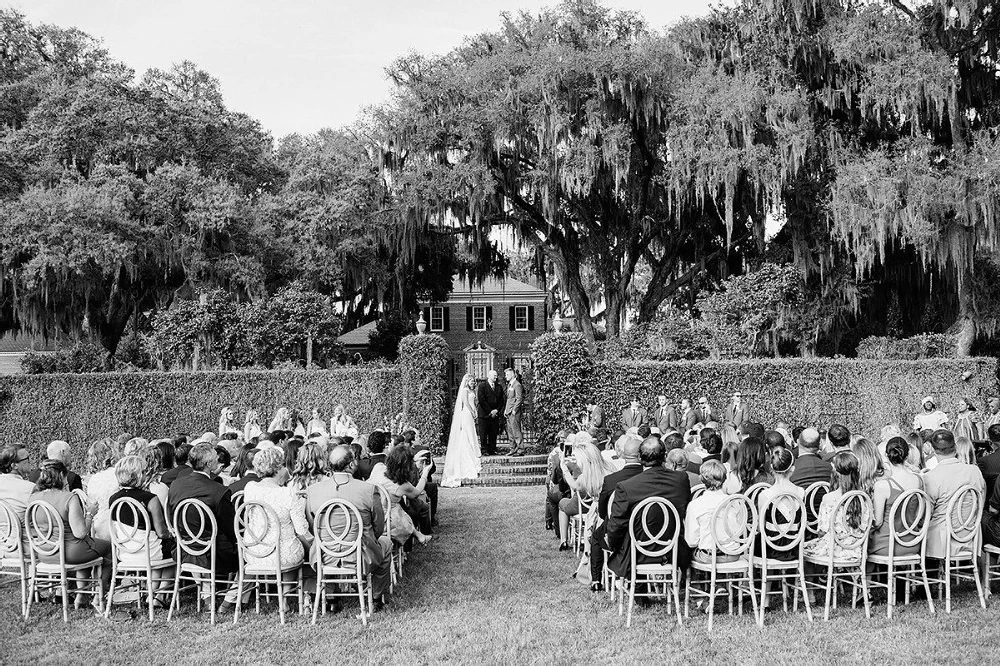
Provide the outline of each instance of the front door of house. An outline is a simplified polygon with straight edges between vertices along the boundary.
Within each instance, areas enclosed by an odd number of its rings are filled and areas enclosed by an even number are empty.
[[[465,350],[466,372],[472,375],[475,379],[480,380],[485,379],[488,372],[495,369],[496,357],[496,350],[480,343]]]

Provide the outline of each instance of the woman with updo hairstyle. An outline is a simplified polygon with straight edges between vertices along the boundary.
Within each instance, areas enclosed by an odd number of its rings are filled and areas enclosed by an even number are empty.
[[[109,541],[91,537],[92,521],[91,516],[86,513],[78,495],[66,489],[67,468],[61,461],[48,459],[41,462],[39,475],[34,491],[29,497],[29,502],[42,501],[50,504],[62,520],[64,527],[64,546],[65,560],[67,564],[78,564],[97,559],[104,559],[102,586],[106,589],[110,581],[111,572],[110,559],[111,545]],[[58,554],[40,557],[41,562],[59,564]],[[44,514],[39,513],[39,526],[43,533],[48,529]],[[75,608],[81,608],[84,603],[84,595],[76,595]]]
[[[258,502],[271,508],[277,516],[281,531],[280,554],[282,567],[296,566],[303,562],[305,552],[312,542],[305,512],[305,501],[295,489],[281,485],[280,479],[285,476],[285,455],[281,448],[268,447],[257,451],[253,458],[253,469],[260,481],[246,485],[244,492],[244,502]],[[255,557],[249,553],[245,554],[247,566],[273,569],[277,565],[278,551],[264,557]],[[251,514],[251,528],[256,528],[256,533],[263,534],[264,520],[260,512]],[[270,524],[267,539],[271,541],[277,539],[278,524]],[[289,572],[290,579],[294,578],[294,572]]]
[[[873,493],[873,521],[872,531],[869,541],[869,552],[873,555],[888,556],[891,541],[889,514],[893,505],[900,495],[909,490],[923,489],[922,478],[907,465],[912,450],[909,442],[901,437],[893,437],[886,443],[886,455],[890,464],[885,474],[875,482]],[[916,501],[911,501],[906,507],[906,523],[913,525],[915,520]],[[905,549],[896,544],[895,555],[903,555],[919,553],[919,544]],[[903,515],[898,515],[895,526],[897,531],[903,530]]]
[[[327,460],[326,448],[315,442],[309,442],[299,449],[289,483],[290,487],[301,493],[308,487],[328,477]]]
[[[88,471],[92,472],[84,484],[87,500],[86,512],[93,518],[91,529],[94,537],[101,540],[110,541],[110,511],[109,506],[110,498],[120,489],[113,466],[121,456],[116,452],[124,448],[124,441],[120,446],[112,440],[99,440],[92,445],[88,451],[87,458]]]
[[[765,506],[775,498],[778,498],[766,517],[761,513],[761,520],[769,524],[780,525],[802,519],[800,505],[786,496],[791,495],[804,502],[805,490],[791,482],[790,477],[794,469],[794,459],[790,451],[782,446],[776,446],[769,452],[769,465],[773,473],[774,481],[772,485],[762,490],[757,497],[757,507],[759,512],[763,512]],[[798,559],[797,549],[788,551],[769,551],[768,557],[773,559],[788,560]],[[761,551],[759,535],[755,543],[755,554],[761,556]],[[776,539],[778,545],[785,545],[787,541]]]

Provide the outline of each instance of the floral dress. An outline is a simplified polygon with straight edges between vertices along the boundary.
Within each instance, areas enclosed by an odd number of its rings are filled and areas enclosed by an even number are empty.
[[[304,547],[297,535],[309,534],[309,528],[305,513],[305,502],[295,489],[258,482],[247,485],[244,491],[244,501],[261,503],[272,509],[277,515],[281,533],[280,552],[282,568],[292,567],[302,563],[304,559]],[[246,563],[249,567],[274,569],[277,565],[278,552],[262,557],[253,556],[252,551],[246,553]],[[254,512],[251,516],[250,529],[262,530],[264,520],[260,512]],[[265,541],[272,542],[277,538],[278,525],[270,524]]]
[[[861,544],[848,548],[841,544],[834,544],[834,533],[842,537],[848,537],[850,542],[855,541],[849,537],[859,531],[850,528],[846,523],[847,512],[843,511],[838,515],[832,530],[829,528],[834,515],[834,511],[837,504],[843,496],[842,490],[838,489],[829,492],[823,497],[818,513],[818,523],[821,529],[828,529],[823,535],[809,541],[803,546],[805,555],[817,558],[828,559],[831,548],[835,547],[834,554],[834,560],[838,561],[847,560],[859,560],[862,555]],[[866,529],[870,527],[872,520],[870,505],[863,503],[862,515],[860,517],[860,525]]]

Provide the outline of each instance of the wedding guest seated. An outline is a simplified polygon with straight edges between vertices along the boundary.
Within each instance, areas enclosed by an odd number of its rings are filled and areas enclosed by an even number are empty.
[[[422,442],[415,431],[410,430],[403,433],[405,441],[407,433],[411,433],[409,443],[412,454],[417,457],[424,451],[430,468],[425,486],[425,492],[429,505],[430,522],[425,525],[427,534],[432,533],[432,528],[437,525],[437,509],[439,493],[439,487],[434,478],[437,469],[432,457],[430,447]],[[417,505],[414,510],[417,514],[422,515],[427,511]],[[422,503],[422,498],[409,504],[412,508],[417,502]]]
[[[688,475],[690,483],[693,486],[700,483],[700,476],[691,474],[688,469],[690,458],[688,452],[683,449],[673,449],[668,452],[665,464],[665,468],[683,472]]]
[[[687,566],[689,555],[684,538],[683,525],[691,492],[689,479],[686,473],[665,469],[666,447],[657,438],[649,437],[640,444],[640,460],[643,466],[643,472],[617,484],[614,501],[609,510],[605,547],[612,553],[607,564],[619,577],[629,577],[631,562],[629,527],[633,510],[638,503],[649,497],[660,497],[666,499],[677,510],[681,525],[678,547],[678,564],[682,569]],[[662,512],[650,511],[647,523],[653,534],[659,533],[667,518]],[[646,556],[639,554],[640,564],[649,561]],[[666,533],[671,534],[674,527],[668,523]]]
[[[1000,423],[989,426],[986,433],[990,450],[990,452],[980,458],[977,463],[984,478],[987,490],[987,503],[992,498],[993,488],[998,477],[1000,477]]]
[[[409,451],[403,444],[392,449],[386,456],[385,475],[379,484],[389,492],[391,507],[391,539],[403,545],[412,537],[422,544],[430,541],[432,537],[420,529],[418,523],[424,522],[422,515],[415,521],[412,516],[402,505],[402,499],[412,500],[418,499],[423,492],[431,466],[423,463],[418,471],[413,458]],[[411,480],[415,477],[420,477],[415,486]],[[429,523],[429,515],[425,520]]]
[[[750,437],[742,442],[736,449],[735,467],[730,473],[723,487],[727,494],[733,494],[739,492],[745,492],[749,487],[758,483],[773,483],[769,460],[769,451],[764,441],[755,437]]]
[[[260,481],[253,467],[253,460],[259,449],[251,445],[245,445],[241,451],[232,469],[232,475],[235,480],[228,486],[233,494],[244,491],[247,485],[253,482]],[[277,447],[270,446],[272,449]]]
[[[306,499],[310,522],[314,522],[317,512],[330,499],[342,499],[350,502],[359,510],[362,523],[362,559],[363,571],[371,573],[375,610],[381,610],[391,579],[391,559],[392,543],[385,531],[385,518],[379,493],[373,485],[356,479],[354,475],[356,464],[353,452],[345,446],[337,446],[330,451],[329,460],[332,476],[309,486],[306,490]],[[334,520],[332,526],[335,532],[344,526]]]
[[[789,448],[784,434],[776,430],[772,430],[765,433],[765,443],[769,450],[772,450],[777,447],[782,447]]]
[[[700,467],[699,483],[704,485],[705,491],[691,501],[687,508],[684,523],[684,533],[686,542],[691,549],[695,560],[704,563],[711,563],[713,554],[717,548],[711,525],[714,512],[728,496],[721,488],[728,474],[723,464],[716,460],[705,460]],[[733,562],[738,558],[719,552],[717,562]]]
[[[957,457],[954,434],[946,430],[937,430],[931,439],[937,465],[923,476],[924,488],[932,503],[932,510],[927,537],[926,556],[933,559],[943,559],[946,555],[948,536],[946,521],[948,504],[958,489],[965,485],[971,485],[979,492],[981,498],[985,493],[985,482],[979,469],[976,465],[960,462]],[[952,553],[956,553],[961,546],[968,549],[968,545],[952,542]]]
[[[691,474],[700,475],[700,469],[702,464],[706,461],[710,460],[721,461],[721,454],[723,446],[723,441],[721,437],[718,433],[713,432],[708,436],[700,439],[692,457],[689,461],[687,471]],[[695,462],[696,456],[701,462]]]
[[[578,433],[573,442],[572,457],[562,461],[561,466],[562,475],[572,491],[572,496],[560,500],[559,507],[560,551],[569,550],[569,526],[570,518],[579,514],[579,506],[578,497],[586,501],[597,498],[601,490],[605,476],[616,471],[615,467],[605,460],[588,433]]]
[[[192,472],[177,478],[170,486],[168,497],[168,515],[172,515],[179,503],[187,499],[197,499],[203,502],[216,519],[217,527],[215,573],[220,578],[238,571],[238,556],[234,524],[234,508],[232,502],[232,490],[212,480],[211,475],[217,471],[219,466],[218,454],[212,444],[203,442],[193,446],[187,456]],[[177,521],[175,525],[179,538],[186,536],[203,536],[209,527],[200,523],[193,513],[189,513],[187,523],[182,519]],[[194,556],[182,552],[180,560],[207,568],[211,566],[209,552],[202,555]],[[229,606],[235,602],[235,591],[231,590],[226,600]],[[191,528],[192,534],[184,534],[185,525]]]
[[[389,438],[389,434],[382,431],[376,431],[371,433],[368,439],[368,448],[370,455],[368,459],[357,462],[354,473],[356,479],[367,481],[371,477],[372,473],[376,466],[381,465],[384,471],[386,457],[385,450]]]
[[[327,471],[327,461],[328,455],[325,449],[316,443],[308,443],[299,450],[295,466],[291,473],[289,487],[300,492],[304,491],[307,487],[324,479],[328,476]]]
[[[285,459],[280,449],[268,448],[254,456],[253,463],[259,482],[247,485],[244,492],[244,501],[261,503],[273,510],[278,522],[269,522],[265,537],[265,517],[259,512],[250,513],[249,528],[268,542],[276,541],[280,533],[279,549],[263,557],[256,556],[251,552],[246,552],[246,565],[252,567],[274,569],[280,561],[282,568],[292,567],[302,564],[312,542],[312,538],[305,511],[306,502],[295,487],[279,485],[280,472],[285,468]],[[282,576],[285,581],[294,581],[298,574],[294,571],[285,571]],[[228,601],[223,604],[223,610],[227,609]]]
[[[162,475],[174,468],[175,451],[176,447],[170,440],[161,440],[157,445],[157,449],[160,453],[160,457],[161,465],[158,478],[162,483]]]
[[[851,449],[859,459],[859,478],[861,489],[871,498],[875,482],[884,475],[884,467],[881,456],[876,446],[872,441],[862,437],[853,444]]]
[[[786,497],[791,496],[804,501],[805,490],[791,481],[791,476],[796,463],[789,450],[783,446],[776,446],[770,449],[770,466],[774,479],[773,484],[761,490],[757,497],[757,510],[763,521],[777,525],[782,525],[803,518],[799,513],[799,505]],[[788,560],[797,559],[798,551],[768,551],[768,557],[772,559],[783,559]],[[760,538],[755,543],[755,552],[758,556],[762,554]],[[765,517],[764,511],[766,504],[776,500]],[[787,545],[789,541],[780,539],[773,540],[776,545]]]
[[[562,539],[558,529],[559,503],[562,499],[570,497],[572,491],[566,481],[562,471],[562,462],[565,457],[564,452],[566,446],[571,447],[570,434],[564,430],[558,433],[555,440],[555,444],[547,460],[548,464],[546,508],[546,529],[554,530],[556,538]]]
[[[35,484],[25,478],[29,474],[31,466],[29,452],[23,445],[15,444],[4,447],[0,452],[0,501],[6,502],[22,522],[30,496],[34,491]]]
[[[791,482],[804,489],[819,481],[830,482],[832,467],[829,461],[822,458],[819,453],[820,445],[820,436],[818,431],[814,428],[809,427],[802,430],[799,436],[798,454],[795,461],[794,469],[790,478]]]
[[[83,486],[81,477],[70,469],[71,451],[70,443],[61,440],[51,441],[46,450],[46,458],[52,460],[60,460],[67,468],[67,489],[71,491],[76,490],[83,490]],[[39,469],[34,469],[29,475],[27,479],[33,483],[37,481],[40,471]]]
[[[837,453],[850,450],[851,440],[851,433],[845,426],[837,424],[832,424],[827,432],[827,440],[831,448],[829,452],[820,455],[825,461],[830,461]]]
[[[169,487],[177,478],[188,474],[193,470],[188,463],[188,458],[192,445],[185,442],[175,448],[174,457],[175,466],[171,469],[165,472],[161,477],[161,482]]]
[[[227,486],[231,484],[235,479],[230,474],[232,463],[232,458],[229,451],[225,446],[217,445],[214,447],[219,458],[219,471],[212,479]]]
[[[115,473],[121,489],[111,497],[111,505],[123,497],[135,500],[147,510],[152,525],[147,525],[144,519],[129,507],[122,507],[117,513],[118,520],[111,520],[111,532],[127,546],[119,551],[120,563],[130,566],[145,567],[147,555],[152,563],[174,557],[174,543],[167,526],[164,506],[159,499],[148,487],[158,472],[158,461],[152,456],[146,457],[131,455],[123,458],[115,465]],[[165,608],[167,603],[166,593],[158,592],[166,589],[173,581],[174,571],[172,567],[154,571],[156,599],[156,607]]]
[[[873,492],[873,524],[869,542],[869,552],[874,555],[889,556],[891,537],[890,533],[893,523],[888,518],[894,503],[906,491],[923,488],[922,478],[907,467],[907,460],[910,453],[910,447],[906,440],[901,437],[892,437],[886,444],[886,454],[890,463],[885,475],[875,481]],[[916,525],[916,501],[907,504],[905,513],[896,516],[895,529],[902,532],[905,525]],[[895,554],[900,556],[920,552],[920,543],[906,548],[896,543]]]
[[[93,536],[98,539],[110,542],[110,511],[109,504],[111,496],[119,490],[114,465],[120,457],[115,452],[115,444],[104,440],[100,440],[93,443],[88,451],[87,462],[88,471],[92,472],[86,480],[85,491],[87,502],[86,511],[93,519],[92,524]]]
[[[976,465],[977,461],[975,455],[973,442],[968,437],[962,436],[955,436],[956,456],[961,463]]]
[[[806,542],[804,546],[806,554],[821,558],[827,558],[832,548],[835,560],[858,560],[861,556],[861,547],[847,548],[839,542],[835,542],[834,534],[847,535],[860,528],[867,528],[871,523],[872,517],[860,499],[856,499],[848,504],[846,511],[839,514],[834,522],[834,510],[837,504],[845,494],[857,490],[861,490],[858,458],[852,451],[837,451],[831,459],[833,470],[831,481],[831,490],[822,499],[818,514],[818,526],[819,536]]]
[[[65,526],[63,539],[65,560],[66,564],[78,564],[97,559],[104,559],[102,586],[107,590],[111,575],[110,557],[111,545],[109,541],[91,537],[92,521],[85,511],[78,494],[70,491],[66,487],[67,468],[60,460],[44,460],[41,465],[39,477],[35,485],[35,491],[29,496],[29,503],[36,501],[44,501],[53,507]],[[39,556],[42,562],[59,564],[58,554]],[[83,607],[85,597],[77,594],[74,605],[77,609]],[[44,514],[39,514],[40,523],[39,527],[44,535],[48,527],[44,522]],[[79,574],[85,577],[86,571]]]
[[[597,523],[592,531],[590,555],[591,591],[596,592],[603,590],[600,582],[604,564],[604,547],[608,513],[608,505],[618,483],[629,479],[642,472],[643,468],[639,460],[639,453],[642,440],[631,436],[625,435],[616,442],[623,465],[621,469],[605,476],[598,498],[597,515]]]

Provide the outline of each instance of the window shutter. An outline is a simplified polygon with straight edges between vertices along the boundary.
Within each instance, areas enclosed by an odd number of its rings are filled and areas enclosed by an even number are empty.
[[[492,326],[493,316],[493,306],[486,306],[486,330],[493,330],[493,324]]]
[[[473,307],[466,307],[466,331],[473,331]]]
[[[531,331],[535,330],[535,325],[534,320],[535,314],[535,310],[534,306],[528,306],[528,330]]]
[[[450,307],[443,307],[443,331],[450,331]]]
[[[516,331],[516,306],[509,306],[509,331]]]
[[[548,319],[547,300],[543,305],[543,322],[542,320],[543,327],[543,331],[548,331]]]
[[[427,328],[429,331],[433,331],[432,319],[431,316],[431,309],[432,308],[428,307],[423,308],[423,313],[424,319],[427,324]]]

